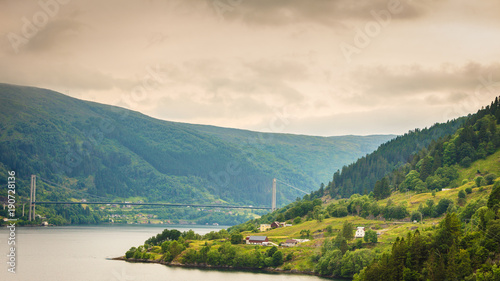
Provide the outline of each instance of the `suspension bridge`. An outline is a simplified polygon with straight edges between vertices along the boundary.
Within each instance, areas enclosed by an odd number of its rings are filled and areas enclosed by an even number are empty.
[[[149,206],[172,207],[186,207],[215,208],[238,209],[252,209],[269,210],[273,211],[276,210],[276,184],[279,182],[287,186],[306,194],[309,193],[277,179],[273,179],[272,190],[272,202],[271,207],[245,206],[228,205],[218,204],[192,204],[170,203],[151,203],[119,202],[96,201],[92,202],[83,201],[79,202],[71,201],[36,201],[36,187],[37,175],[31,175],[30,193],[29,212],[29,221],[35,220],[35,213],[36,205],[79,205],[83,204],[90,205],[114,205],[137,206]],[[43,178],[39,177],[39,179],[48,184],[55,186],[70,189],[59,185]],[[87,194],[88,196],[105,199],[107,199],[103,197]],[[24,214],[24,204],[23,206],[23,216]]]

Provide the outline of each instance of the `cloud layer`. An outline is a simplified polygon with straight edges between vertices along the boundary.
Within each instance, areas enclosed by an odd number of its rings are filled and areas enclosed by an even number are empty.
[[[500,21],[497,15],[500,5],[497,1],[487,0],[481,2],[436,0],[407,1],[389,0],[318,0],[312,1],[290,0],[227,0],[159,1],[113,0],[109,1],[43,0],[39,2],[5,0],[0,2],[0,37],[0,82],[50,88],[78,98],[122,106],[162,119],[266,131],[276,131],[272,120],[286,117],[286,125],[278,129],[283,132],[320,135],[399,133],[470,113],[489,102],[500,93]],[[351,52],[347,57],[345,45]]]

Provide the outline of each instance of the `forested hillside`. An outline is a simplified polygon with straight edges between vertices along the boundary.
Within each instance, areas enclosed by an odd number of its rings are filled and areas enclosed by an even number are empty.
[[[466,118],[459,118],[448,122],[440,124],[436,124],[429,128],[421,129],[416,129],[383,144],[374,152],[335,172],[332,179],[325,188],[332,198],[347,198],[356,193],[361,194],[367,194],[373,190],[376,182],[394,170],[402,166],[409,161],[411,161],[413,156],[433,142],[454,133],[464,122]],[[395,178],[395,184],[399,184],[400,178]]]
[[[407,163],[380,180],[378,180],[374,186],[374,197],[380,199],[388,197],[392,191],[396,191],[405,192],[409,190],[420,193],[430,190],[438,191],[447,186],[455,187],[461,184],[453,181],[458,178],[457,167],[469,168],[475,160],[485,159],[488,156],[493,154],[500,146],[500,132],[497,127],[500,122],[497,118],[500,117],[500,106],[498,98],[488,106],[480,110],[475,114],[468,117],[464,125],[453,134],[432,142],[427,148],[423,149],[411,157]],[[477,172],[481,175],[481,167],[477,167]],[[491,185],[491,179],[486,178],[481,180],[490,181]]]
[[[274,134],[265,134],[246,131],[162,121],[125,109],[75,99],[50,90],[4,84],[0,85],[0,183],[5,183],[7,170],[16,170],[20,183],[18,193],[26,197],[29,190],[29,175],[33,174],[70,189],[58,189],[44,181],[38,183],[38,200],[61,200],[76,197],[72,191],[81,191],[93,195],[110,198],[139,196],[149,201],[211,203],[220,200],[239,204],[270,205],[270,188],[274,177],[307,191],[317,189],[320,183],[328,180],[328,171],[338,168],[375,149],[379,144],[389,140],[393,136],[343,137],[327,138]],[[297,191],[281,185],[278,189],[278,205],[286,204],[301,194]]]
[[[257,232],[259,224],[280,221],[292,223],[293,227],[267,231],[270,236],[288,239],[308,237],[314,239],[312,244],[322,246],[320,251],[310,254],[309,260],[302,260],[297,265],[293,259],[284,269],[304,266],[318,274],[330,277],[353,277],[357,280],[500,280],[500,181],[500,141],[499,124],[500,105],[497,97],[494,102],[464,119],[461,127],[452,134],[429,142],[428,146],[413,154],[406,163],[375,182],[374,191],[364,195],[354,194],[347,199],[328,200],[329,195],[322,188],[274,212],[229,229],[230,233],[240,231],[244,233]],[[364,227],[366,232],[363,240],[354,238],[353,232],[356,227]]]

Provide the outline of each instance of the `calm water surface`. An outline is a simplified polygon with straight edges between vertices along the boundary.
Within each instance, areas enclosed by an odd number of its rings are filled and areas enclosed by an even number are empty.
[[[158,280],[181,281],[222,281],[226,280],[251,281],[286,281],[318,281],[323,279],[312,276],[270,274],[177,268],[156,264],[131,263],[109,260],[109,258],[121,256],[132,246],[137,246],[141,244],[148,238],[161,232],[165,226],[140,226],[127,225],[123,226],[80,226],[58,227],[32,228],[28,227],[16,229],[17,259],[16,274],[8,273],[7,258],[8,250],[7,239],[9,234],[8,229],[4,227],[0,229],[0,280],[17,280],[30,281],[43,280],[66,281],[91,281],[95,280],[116,281],[149,281]],[[200,234],[204,234],[222,228],[194,226],[190,227],[182,226],[168,226],[183,231],[191,229]]]

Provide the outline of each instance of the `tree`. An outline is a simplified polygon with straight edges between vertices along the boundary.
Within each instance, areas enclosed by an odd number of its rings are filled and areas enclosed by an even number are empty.
[[[464,190],[460,190],[458,193],[458,198],[466,199],[466,194]]]
[[[271,247],[273,248],[268,249],[266,253],[267,257],[271,257],[275,254],[274,253],[278,251],[278,248],[275,246]]]
[[[297,217],[293,220],[293,224],[296,225],[301,223],[301,217]]]
[[[490,185],[494,183],[494,180],[498,177],[494,174],[489,174],[484,177],[486,184],[486,185]]]
[[[277,215],[276,220],[277,221],[281,222],[285,221],[285,215],[282,213],[281,213]]]
[[[243,235],[240,233],[236,233],[236,232],[232,234],[231,235],[231,239],[230,237],[231,244],[241,244],[243,240]]]
[[[414,190],[418,189],[416,188],[418,187],[421,189],[422,184],[425,188],[425,185],[421,179],[420,178],[420,173],[415,170],[411,170],[406,176],[405,179],[401,185],[400,188],[401,191]]]
[[[391,192],[389,184],[389,181],[387,177],[385,177],[375,183],[374,190],[374,197],[378,200],[386,198],[390,196]]]
[[[376,243],[378,242],[378,237],[376,232],[370,229],[365,232],[364,240],[365,242]]]
[[[434,161],[433,157],[429,156],[426,156],[425,158],[421,160],[422,162],[419,169],[420,173],[420,179],[425,182],[425,181],[429,175],[430,176],[432,173],[433,161]]]
[[[342,232],[341,231],[343,237],[347,240],[352,240],[354,237],[354,229],[353,224],[347,221],[344,221],[343,225]]]
[[[487,204],[488,208],[495,210],[498,209],[498,205],[500,202],[500,184],[498,181],[494,186],[489,196]]]
[[[456,147],[454,143],[447,143],[446,145],[445,143],[445,148],[443,158],[444,164],[450,166],[454,165],[456,162]]]
[[[275,267],[279,266],[283,264],[283,253],[279,250],[275,252],[274,253],[272,256],[272,265]]]
[[[306,230],[304,229],[300,231],[301,238],[310,238],[310,230]]]
[[[476,186],[479,187],[482,185],[483,177],[479,176],[480,177],[476,177],[475,180]]]

